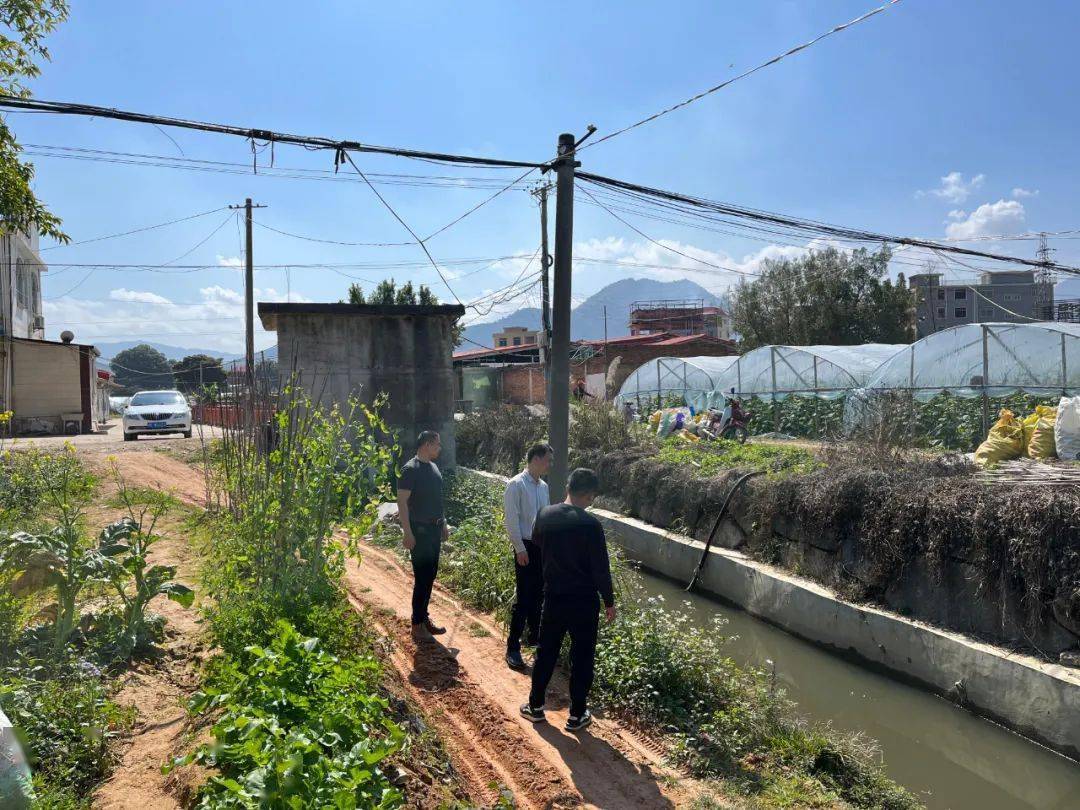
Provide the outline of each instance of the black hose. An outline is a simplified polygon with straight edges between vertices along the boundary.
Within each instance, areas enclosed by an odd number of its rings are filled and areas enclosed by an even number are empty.
[[[733,496],[740,487],[749,479],[764,472],[759,470],[746,473],[737,480],[726,495],[708,538],[701,556],[691,579],[685,589],[688,593],[694,587],[707,560],[714,537],[726,513]]]

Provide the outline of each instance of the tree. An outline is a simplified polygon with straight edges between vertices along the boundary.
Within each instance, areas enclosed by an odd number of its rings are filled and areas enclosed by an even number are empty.
[[[367,298],[360,285],[356,283],[351,284],[348,290],[348,303],[356,305],[410,305],[433,306],[440,304],[439,300],[427,285],[421,284],[417,291],[409,280],[399,288],[393,278],[380,281],[371,296]],[[462,341],[463,326],[455,322],[453,329],[453,346],[459,346]]]
[[[226,374],[222,366],[222,359],[203,354],[193,354],[173,363],[172,368],[175,385],[178,389],[186,393],[194,393],[207,386],[214,385],[224,385],[227,379]]]
[[[120,352],[110,361],[110,366],[114,373],[118,384],[131,391],[173,388],[173,368],[168,359],[158,350],[147,344],[140,344]]]
[[[894,284],[888,277],[888,265],[891,255],[886,246],[874,253],[861,249],[850,252],[830,248],[811,252],[799,258],[764,261],[760,278],[742,283],[733,293],[733,330],[740,335],[740,346],[745,351],[765,345],[853,345],[870,342],[881,343],[911,342],[914,331],[914,299],[902,273]]]
[[[0,0],[0,84],[0,93],[29,98],[30,92],[23,82],[36,77],[41,73],[36,61],[49,59],[50,55],[42,41],[68,16],[67,0]],[[6,122],[0,121],[0,232],[17,231],[28,233],[35,229],[42,234],[66,243],[68,238],[61,229],[61,220],[48,211],[31,190],[35,167],[18,159],[22,149]]]

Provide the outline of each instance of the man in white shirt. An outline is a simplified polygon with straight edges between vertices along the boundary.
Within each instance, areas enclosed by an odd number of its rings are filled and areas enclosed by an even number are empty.
[[[525,664],[521,654],[521,637],[527,628],[527,644],[534,647],[538,641],[543,599],[543,579],[540,548],[532,542],[533,525],[540,510],[550,504],[548,484],[541,478],[549,471],[552,459],[552,448],[545,444],[536,444],[528,450],[526,469],[508,481],[504,494],[504,515],[506,531],[512,545],[515,561],[516,600],[512,610],[507,643],[506,662],[513,669],[523,669]]]

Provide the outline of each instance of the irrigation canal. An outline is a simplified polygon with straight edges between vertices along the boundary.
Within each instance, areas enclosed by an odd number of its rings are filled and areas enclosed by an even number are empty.
[[[705,625],[718,613],[727,618],[728,652],[736,662],[768,669],[774,664],[778,683],[797,704],[801,713],[813,721],[830,723],[839,730],[865,733],[879,742],[890,776],[919,795],[931,810],[1018,810],[1064,810],[1077,807],[1080,790],[1080,765],[960,708],[939,697],[871,671],[788,634],[740,610],[723,605],[709,597],[685,593],[683,587],[667,579],[642,572],[647,591],[654,596],[662,596],[669,607],[682,606]]]

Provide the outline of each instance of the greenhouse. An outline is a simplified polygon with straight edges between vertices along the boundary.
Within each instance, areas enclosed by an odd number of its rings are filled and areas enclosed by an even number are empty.
[[[908,346],[888,344],[865,344],[852,346],[764,346],[742,355],[717,378],[718,390],[724,392],[734,389],[741,398],[755,397],[782,400],[791,395],[827,399],[838,399],[852,389],[865,386],[878,367]]]
[[[723,372],[738,360],[739,356],[732,355],[720,357],[708,356],[680,358],[676,357],[662,357],[646,362],[633,371],[623,384],[615,400],[620,405],[628,401],[637,402],[640,406],[643,401],[659,398],[665,400],[672,397],[682,397],[685,403],[699,410],[719,404],[723,399],[717,382]]]
[[[916,400],[926,401],[941,393],[964,397],[986,396],[997,397],[1020,392],[1039,395],[1080,393],[1080,324],[1057,322],[1040,322],[1028,324],[1000,323],[969,324],[940,331],[912,344],[880,366],[865,385],[865,393],[895,389],[914,392]]]

